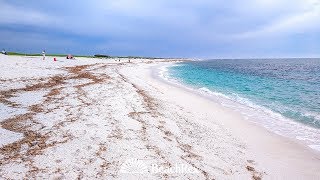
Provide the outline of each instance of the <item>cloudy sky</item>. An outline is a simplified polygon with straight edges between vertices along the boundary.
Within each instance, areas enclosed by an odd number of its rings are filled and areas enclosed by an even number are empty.
[[[320,57],[320,0],[187,0],[79,0],[75,1],[67,0],[42,1],[38,0],[23,1],[19,0],[0,0],[0,48],[5,48],[10,51],[31,52],[41,52],[44,47],[48,53],[61,53],[90,54],[101,53],[113,55],[129,55],[175,57],[224,58],[265,57]]]

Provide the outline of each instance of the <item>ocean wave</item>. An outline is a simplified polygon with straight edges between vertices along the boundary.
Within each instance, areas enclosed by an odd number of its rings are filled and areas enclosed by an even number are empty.
[[[316,121],[320,121],[320,113],[312,112],[303,112],[303,115],[307,117],[311,117],[315,119]]]
[[[168,71],[168,66],[160,66],[159,71],[159,73],[158,73],[160,77],[166,80],[168,80],[168,73],[167,75]]]
[[[170,76],[169,71],[169,66],[163,66],[159,68],[159,75],[165,80],[170,83],[177,85],[205,96],[219,103],[225,107],[230,108],[242,114],[246,120],[248,120],[253,123],[258,124],[262,126],[268,130],[276,134],[304,142],[305,144],[314,149],[320,151],[320,129],[313,128],[300,123],[293,120],[285,117],[279,113],[275,112],[274,111],[263,106],[261,106],[246,98],[234,93],[230,94],[224,94],[210,89],[204,86],[199,88],[183,83],[183,81]],[[310,113],[309,111],[304,114],[311,116],[319,118],[319,114]]]
[[[214,95],[220,97],[227,98],[225,99],[229,99],[231,98],[226,95],[218,92],[216,92],[212,91],[207,88],[208,87],[202,87],[198,89],[200,93],[207,93],[211,95]]]

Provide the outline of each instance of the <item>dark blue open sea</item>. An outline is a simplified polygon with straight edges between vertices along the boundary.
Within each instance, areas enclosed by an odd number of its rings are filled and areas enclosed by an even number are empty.
[[[175,65],[167,67],[165,75],[167,79],[175,81],[201,93],[208,95],[223,105],[227,106],[241,112],[249,119],[255,119],[254,122],[262,125],[268,129],[276,133],[303,141],[313,148],[320,150],[320,59],[231,59],[225,59],[223,60],[217,60],[195,61],[179,63]]]

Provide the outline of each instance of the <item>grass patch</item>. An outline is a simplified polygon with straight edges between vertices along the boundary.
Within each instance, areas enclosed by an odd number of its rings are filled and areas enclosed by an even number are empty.
[[[26,53],[10,52],[7,52],[7,55],[16,56],[42,56],[42,54],[38,54]],[[46,54],[46,56],[53,57],[65,57],[68,55],[66,54]],[[74,57],[86,57],[90,58],[94,56],[82,55],[74,55]]]
[[[112,56],[101,54],[97,54],[93,56],[85,55],[72,55],[75,57],[93,58],[100,58],[105,59],[103,58],[109,59],[120,58],[120,59],[124,58],[135,59],[184,59],[182,58],[172,58],[156,57],[152,57],[134,56]],[[15,52],[7,52],[7,55],[16,56],[42,56],[42,54],[23,53]],[[66,54],[46,54],[46,56],[51,57],[65,57],[68,55]]]

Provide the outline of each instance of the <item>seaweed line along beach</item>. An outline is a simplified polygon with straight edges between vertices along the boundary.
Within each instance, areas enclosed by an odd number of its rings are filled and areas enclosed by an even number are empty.
[[[159,68],[172,65],[185,60],[179,59],[138,59],[119,58],[120,62],[110,58],[79,57],[71,60],[59,56],[54,62],[50,56],[45,60],[35,56],[0,56],[0,179],[74,179],[78,178],[83,179],[320,179],[320,157],[319,153],[293,140],[268,131],[264,127],[247,120],[241,112],[220,104],[185,88],[169,83],[159,77]]]

